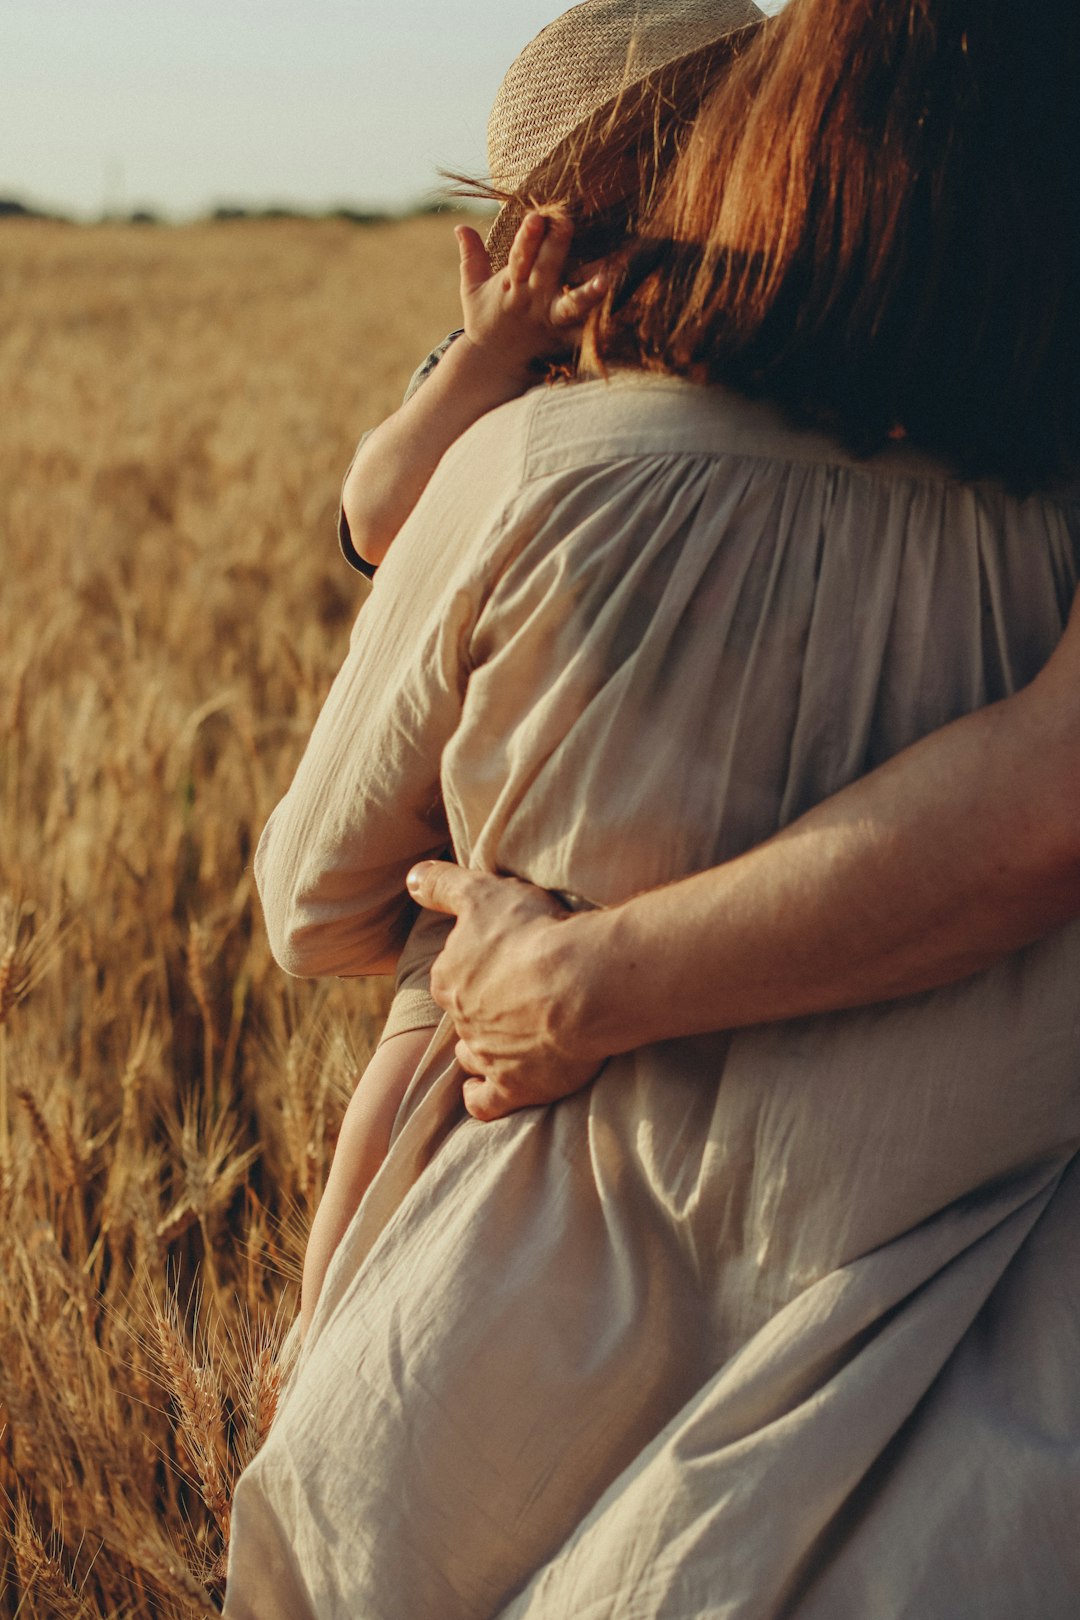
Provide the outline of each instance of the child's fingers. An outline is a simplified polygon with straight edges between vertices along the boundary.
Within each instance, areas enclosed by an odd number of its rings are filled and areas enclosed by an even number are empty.
[[[545,239],[549,221],[544,216],[536,212],[528,212],[524,217],[515,235],[508,260],[507,269],[512,284],[522,285],[529,280],[539,251]]]
[[[472,294],[490,279],[491,269],[487,253],[482,239],[476,230],[468,226],[460,225],[454,228],[459,247],[461,290],[463,299]]]
[[[553,289],[563,280],[563,270],[573,236],[573,222],[565,216],[557,215],[546,220],[547,229],[538,246],[530,278],[532,286],[541,291],[549,287]]]
[[[572,328],[581,324],[590,312],[602,299],[608,287],[607,276],[598,273],[583,284],[562,289],[551,302],[549,319],[552,325],[559,328]]]
[[[607,262],[604,257],[599,257],[576,267],[572,278],[574,285],[582,285],[599,273],[607,271]]]

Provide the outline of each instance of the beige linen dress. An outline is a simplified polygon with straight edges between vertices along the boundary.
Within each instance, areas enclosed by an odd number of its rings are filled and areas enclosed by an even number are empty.
[[[336,1256],[300,1366],[269,1440],[236,1491],[228,1611],[233,1620],[698,1620],[1066,1620],[1080,1612],[1080,930],[1072,927],[960,985],[886,1006],[657,1046],[612,1060],[589,1090],[486,1126],[463,1116],[449,1032],[440,1030],[404,1106],[393,1150]],[[992,486],[964,487],[902,448],[863,465],[756,406],[671,379],[624,378],[539,391],[485,418],[449,452],[380,574],[303,761],[260,846],[257,871],[274,952],[296,974],[362,973],[408,926],[403,877],[411,861],[452,841],[458,858],[602,905],[738,853],[927,731],[1028,681],[1057,641],[1078,574],[1080,511],[1073,499],[1014,501]]]

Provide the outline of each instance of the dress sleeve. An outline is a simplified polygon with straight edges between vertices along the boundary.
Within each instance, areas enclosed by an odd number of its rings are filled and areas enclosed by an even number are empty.
[[[394,544],[356,621],[348,655],[332,686],[289,790],[269,819],[255,856],[255,873],[273,954],[285,970],[298,976],[353,975],[382,971],[400,953],[413,914],[403,879],[415,860],[438,855],[451,841],[440,786],[440,756],[459,722],[468,674],[471,638],[506,546],[521,461],[514,432],[495,422],[474,428],[450,449]]]
[[[455,341],[463,335],[463,330],[455,330],[439,343],[415,371],[406,389],[402,403],[406,403],[429,377]],[[339,544],[344,558],[349,565],[369,579],[374,577],[377,566],[361,557],[354,546],[343,505],[339,499],[339,508],[337,528]],[[361,436],[343,479],[342,490],[358,454],[370,434],[370,430]]]

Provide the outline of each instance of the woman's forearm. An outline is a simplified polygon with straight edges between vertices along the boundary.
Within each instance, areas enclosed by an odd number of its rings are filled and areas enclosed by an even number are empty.
[[[963,977],[1080,913],[1080,672],[1071,647],[1064,647],[1057,660],[1024,692],[938,732],[808,814],[775,838],[738,860],[599,914],[569,920],[563,949],[574,945],[580,1019],[597,1051],[620,1051],[656,1039],[772,1020],[901,996]]]

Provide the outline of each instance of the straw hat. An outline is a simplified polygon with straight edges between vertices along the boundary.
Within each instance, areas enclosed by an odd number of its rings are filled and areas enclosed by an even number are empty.
[[[530,176],[591,116],[614,103],[620,93],[740,29],[760,21],[764,13],[750,0],[585,0],[556,19],[525,47],[507,72],[491,112],[487,134],[489,176],[496,187],[507,192],[526,188]],[[504,264],[522,215],[521,207],[509,203],[499,212],[486,242],[493,265]]]

